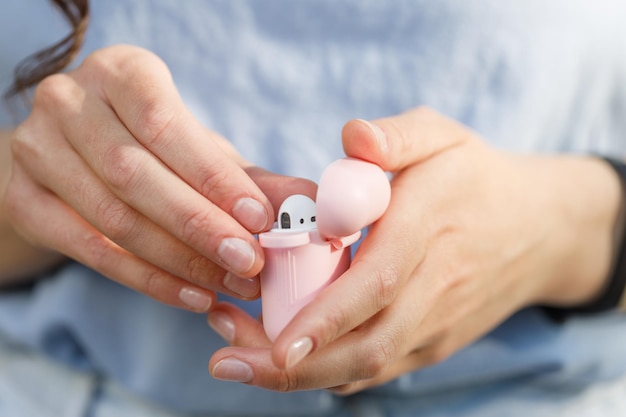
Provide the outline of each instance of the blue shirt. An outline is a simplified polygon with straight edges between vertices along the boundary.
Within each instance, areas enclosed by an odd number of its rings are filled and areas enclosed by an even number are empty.
[[[245,1],[106,0],[92,3],[92,16],[81,59],[96,48],[118,43],[131,43],[155,51],[169,66],[184,101],[202,123],[229,138],[247,159],[280,173],[317,179],[327,164],[341,156],[340,129],[347,119],[386,117],[425,103],[475,129],[495,147],[519,151],[554,152],[597,152],[622,156],[626,153],[626,30],[622,24],[626,9],[624,1],[450,1],[285,0]],[[167,307],[114,283],[79,265],[73,264],[40,281],[32,291],[0,296],[0,333],[12,340],[85,372],[95,372],[152,401],[179,412],[247,415],[340,415],[360,409],[375,409],[390,415],[426,415],[501,416],[532,415],[529,407],[515,408],[515,395],[527,395],[545,413],[561,400],[556,392],[574,392],[591,383],[616,377],[626,371],[626,318],[613,313],[555,324],[534,308],[519,312],[488,335],[438,365],[406,375],[386,385],[348,399],[338,398],[325,391],[279,394],[243,385],[212,380],[206,368],[210,355],[225,343],[207,327],[205,317]],[[4,5],[0,21],[1,38],[0,86],[5,85],[17,60],[65,33],[64,22],[41,1],[29,0]],[[0,123],[9,124],[9,113],[0,113]],[[258,311],[258,302],[244,305],[250,312]],[[85,390],[86,402],[98,400]]]

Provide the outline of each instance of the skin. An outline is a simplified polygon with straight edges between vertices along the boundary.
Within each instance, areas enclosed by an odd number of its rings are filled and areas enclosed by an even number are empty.
[[[358,120],[348,122],[343,131],[343,143],[346,155],[371,161],[394,173],[391,203],[385,215],[374,225],[354,258],[351,268],[297,315],[271,345],[258,322],[230,304],[220,304],[209,314],[209,323],[232,345],[215,353],[208,364],[212,376],[281,391],[329,388],[340,394],[348,394],[389,381],[397,376],[441,361],[478,338],[523,307],[538,304],[567,306],[589,301],[601,291],[610,267],[613,232],[621,197],[618,178],[606,164],[593,158],[510,154],[492,149],[476,133],[429,109],[421,108],[370,123]]]
[[[19,242],[19,265],[12,265],[13,254],[0,253],[0,285],[30,279],[33,272],[22,266],[52,250],[56,262],[64,255],[76,260],[127,286],[168,304],[200,312],[208,311],[215,301],[215,290],[248,300],[259,296],[258,274],[263,264],[263,252],[251,233],[269,229],[274,219],[274,206],[296,190],[314,197],[316,186],[310,181],[278,176],[252,166],[240,156],[226,140],[200,125],[183,104],[164,63],[150,52],[132,46],[117,46],[94,52],[75,71],[48,77],[36,88],[31,115],[11,133],[10,150],[3,148],[3,207],[1,219],[3,246]]]

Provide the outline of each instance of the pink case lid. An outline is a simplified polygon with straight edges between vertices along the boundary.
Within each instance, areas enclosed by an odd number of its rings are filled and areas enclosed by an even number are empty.
[[[340,239],[354,234],[377,220],[383,215],[389,204],[391,193],[390,183],[385,173],[378,165],[353,158],[344,158],[333,162],[324,170],[319,183],[316,201],[316,223],[321,236],[329,240]]]

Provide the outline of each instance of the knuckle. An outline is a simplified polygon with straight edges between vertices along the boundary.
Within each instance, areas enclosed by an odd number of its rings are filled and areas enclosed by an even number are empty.
[[[35,139],[34,129],[31,125],[31,119],[28,119],[16,128],[11,140],[11,151],[13,158],[16,162],[24,162],[31,161],[40,155],[39,148]]]
[[[102,235],[93,233],[84,238],[81,246],[84,252],[85,262],[86,263],[95,270],[101,272],[110,267],[111,243]]]
[[[108,47],[99,49],[86,56],[78,70],[80,71],[85,70],[90,72],[94,71],[98,72],[103,71],[112,71],[117,67],[119,59],[117,58],[123,49],[115,46],[113,47]]]
[[[176,117],[177,113],[177,107],[167,100],[157,99],[155,94],[160,94],[160,89],[154,87],[163,84],[163,80],[171,80],[171,75],[166,65],[158,56],[147,50],[127,45],[119,45],[94,52],[85,60],[83,66],[92,71],[102,73],[107,85],[115,85],[118,89],[130,92],[133,98],[132,110],[131,129],[140,141],[146,145],[151,145],[164,137],[163,133]]]
[[[440,125],[445,126],[448,130],[447,140],[448,142],[448,146],[455,146],[459,144],[478,139],[478,135],[475,135],[461,124],[430,107],[426,106],[420,106],[413,110],[413,114],[416,120],[427,125]]]
[[[91,71],[106,72],[121,79],[134,77],[138,74],[145,74],[146,68],[167,69],[163,61],[155,54],[146,49],[131,45],[125,44],[102,48],[91,53],[84,60],[80,68]]]
[[[388,306],[394,301],[398,293],[399,272],[393,267],[389,266],[389,267],[376,270],[371,289],[372,293],[373,299],[377,300],[377,306],[379,310]]]
[[[443,293],[448,292],[472,280],[475,273],[472,266],[461,261],[450,263],[448,263],[446,269],[441,273],[439,281],[440,291]]]
[[[110,60],[110,48],[104,48],[95,51],[86,56],[77,70],[79,72],[87,71],[88,72],[97,71],[101,71],[108,67],[107,62],[111,61]]]
[[[352,321],[352,316],[345,306],[339,306],[330,311],[328,315],[318,315],[319,321],[319,327],[320,331],[318,332],[321,336],[319,343],[321,347],[330,341],[335,340],[343,334],[345,329],[350,329]]]
[[[282,377],[276,379],[276,383],[275,390],[279,392],[286,393],[295,391],[299,390],[301,378],[299,377],[297,372],[289,370],[291,371],[283,372]]]
[[[211,224],[211,217],[209,213],[197,210],[185,215],[180,230],[180,236],[184,242],[193,245],[201,241],[204,235],[210,234],[208,231],[212,229]]]
[[[190,282],[197,283],[203,285],[208,284],[208,280],[213,278],[214,274],[214,269],[210,267],[213,265],[209,263],[208,259],[201,255],[196,253],[194,253],[188,257],[186,263],[186,274],[187,278]]]
[[[131,193],[135,188],[140,186],[144,176],[142,168],[145,162],[137,148],[133,148],[126,146],[115,145],[103,152],[102,159],[102,165],[101,165],[103,180],[117,190],[123,193]]]
[[[415,152],[414,147],[414,141],[411,130],[405,126],[405,121],[395,117],[383,119],[384,126],[384,130],[389,138],[390,150],[387,164],[395,169],[409,165]]]
[[[101,201],[96,208],[96,215],[99,222],[102,226],[103,231],[113,242],[122,243],[128,240],[136,228],[138,221],[138,213],[131,209],[124,203],[112,196]]]
[[[232,187],[228,185],[230,176],[228,170],[224,167],[216,165],[212,165],[200,173],[200,178],[203,178],[199,191],[208,198],[212,196],[220,196],[232,191]]]
[[[452,355],[453,351],[448,344],[444,343],[438,343],[429,350],[427,355],[426,360],[429,365],[435,365],[441,363],[445,361]]]
[[[155,267],[142,268],[141,273],[125,279],[124,274],[120,275],[113,272],[115,268],[112,269],[112,264],[117,256],[117,251],[113,246],[109,239],[98,233],[93,233],[85,237],[79,249],[82,253],[78,255],[78,260],[83,262],[93,269],[111,277],[114,280],[130,287],[155,299],[159,299],[161,294],[160,291],[163,275],[161,271]]]
[[[146,146],[150,148],[165,140],[168,136],[169,128],[174,125],[177,115],[175,107],[163,100],[155,100],[152,96],[153,92],[149,89],[145,89],[143,95],[138,92],[137,97],[135,116],[135,125],[139,127],[136,131],[137,138]]]
[[[438,324],[438,329],[436,333],[436,339],[441,340],[445,340],[447,337],[453,330],[459,319],[459,315],[453,313],[446,316],[442,317]]]
[[[439,348],[441,344],[445,342],[450,336],[454,326],[455,321],[451,320],[446,317],[437,316],[437,321],[436,328],[427,330],[423,332],[419,345],[424,346],[424,347],[420,349],[420,354],[423,350],[425,357],[429,358],[432,354],[434,350]]]
[[[33,107],[38,108],[55,109],[66,106],[74,100],[75,100],[78,92],[77,85],[70,75],[63,73],[58,73],[46,77],[40,82],[35,90],[33,100]]]
[[[414,109],[415,116],[421,118],[426,119],[437,118],[441,118],[442,116],[441,114],[431,107],[424,105],[420,105]]]
[[[380,376],[384,371],[388,369],[395,359],[397,349],[395,348],[395,344],[388,338],[384,338],[376,341],[372,348],[367,351],[367,358],[364,362],[363,376],[362,374],[361,379],[371,379]]]
[[[143,277],[141,277],[137,290],[150,297],[156,299],[160,299],[161,294],[160,291],[162,279],[162,273],[158,270],[154,268],[150,268],[145,271]]]
[[[447,270],[442,272],[439,276],[435,289],[438,294],[445,294],[456,286],[456,276],[453,271]]]

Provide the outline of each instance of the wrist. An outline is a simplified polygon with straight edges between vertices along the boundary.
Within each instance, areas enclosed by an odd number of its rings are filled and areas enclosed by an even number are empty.
[[[535,172],[537,184],[542,184],[548,202],[546,215],[551,224],[549,239],[549,253],[553,258],[551,272],[539,287],[536,301],[540,304],[556,307],[574,307],[588,304],[601,296],[608,283],[612,269],[617,237],[616,233],[622,197],[621,184],[616,174],[606,162],[597,158],[573,156],[556,156],[552,157],[540,157],[539,169]]]

